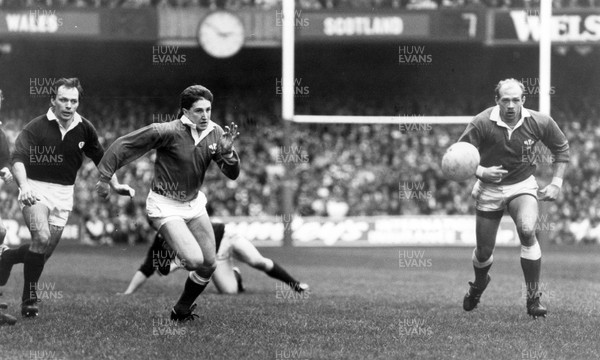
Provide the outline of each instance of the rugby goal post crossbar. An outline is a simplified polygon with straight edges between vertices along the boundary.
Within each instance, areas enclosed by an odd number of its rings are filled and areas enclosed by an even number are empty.
[[[468,124],[473,118],[473,116],[358,116],[336,115],[293,115],[291,121],[298,123],[315,123],[324,124],[328,123],[343,124]]]

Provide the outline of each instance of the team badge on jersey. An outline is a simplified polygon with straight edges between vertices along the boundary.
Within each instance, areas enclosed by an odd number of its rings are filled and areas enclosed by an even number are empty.
[[[531,152],[532,148],[533,143],[534,145],[534,140],[530,139],[528,139],[524,141],[524,149],[527,153]]]
[[[83,142],[79,142],[78,145],[81,150],[84,146],[86,144],[84,143],[86,142],[81,141]]]
[[[211,144],[208,147],[211,153],[211,154],[215,154],[217,149],[217,144],[215,143]]]

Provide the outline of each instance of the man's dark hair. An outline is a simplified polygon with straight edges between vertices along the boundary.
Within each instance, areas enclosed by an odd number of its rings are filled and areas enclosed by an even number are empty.
[[[83,89],[78,78],[59,78],[54,84],[54,86],[52,90],[51,98],[55,100],[58,89],[58,88],[64,85],[67,88],[75,88],[78,90],[79,94],[79,98],[81,98],[83,93]]]
[[[190,109],[193,104],[197,101],[203,98],[213,103],[213,94],[206,87],[199,85],[193,85],[188,87],[181,93],[180,100],[180,109],[178,117],[181,117],[183,114],[183,109]]]

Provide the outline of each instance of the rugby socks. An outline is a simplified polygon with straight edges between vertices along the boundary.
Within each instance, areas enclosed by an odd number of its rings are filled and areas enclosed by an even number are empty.
[[[176,312],[187,311],[192,305],[197,298],[204,290],[210,281],[210,278],[205,278],[199,275],[194,271],[190,272],[185,284],[183,292],[180,298],[174,308]]]
[[[273,267],[271,270],[265,271],[266,274],[271,277],[281,281],[287,284],[294,289],[296,289],[299,284],[299,282],[290,275],[280,266],[277,263],[273,262]]]
[[[493,261],[493,255],[490,256],[490,258],[483,262],[479,261],[476,255],[477,250],[474,249],[472,257],[473,264],[475,275],[475,280],[474,285],[480,289],[484,289],[487,285],[487,279],[488,273],[492,265]]]
[[[525,280],[525,284],[527,291],[527,299],[532,298],[537,293],[541,269],[541,249],[537,240],[536,243],[529,247],[525,246],[521,246],[521,265]]]
[[[24,263],[25,259],[25,255],[29,250],[29,244],[27,244],[15,249],[10,249],[3,252],[0,261],[0,286],[4,286],[7,282],[9,278],[11,270],[13,265],[19,263]]]
[[[37,299],[36,289],[37,287],[37,283],[42,273],[44,267],[45,259],[45,254],[40,254],[29,251],[25,254],[24,269],[24,283],[22,300],[24,301],[30,299]]]
[[[20,263],[24,263],[25,259],[25,255],[29,249],[29,244],[25,244],[20,246],[19,248],[7,250],[2,254],[2,262],[8,264],[12,265]]]

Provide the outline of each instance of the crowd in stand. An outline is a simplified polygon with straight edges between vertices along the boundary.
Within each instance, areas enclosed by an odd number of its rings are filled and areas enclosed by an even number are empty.
[[[445,180],[441,174],[440,160],[446,148],[458,138],[465,125],[430,125],[426,126],[313,124],[282,126],[273,107],[236,96],[230,97],[213,110],[213,119],[220,124],[239,123],[241,133],[236,146],[242,160],[242,173],[236,181],[227,180],[214,165],[207,175],[203,189],[216,215],[229,215],[273,218],[282,212],[282,189],[287,172],[289,176],[297,215],[338,217],[351,216],[430,214],[474,214],[473,202],[470,198],[471,181],[459,184]],[[596,140],[600,135],[600,108],[587,97],[575,102],[555,103],[553,115],[570,141],[572,157],[560,200],[550,206],[542,222],[552,227],[553,240],[559,242],[600,241],[600,148]],[[109,203],[99,202],[93,189],[99,175],[93,163],[88,161],[82,168],[76,187],[75,214],[85,222],[90,234],[94,233],[94,224],[105,223],[105,234],[111,234],[113,240],[133,243],[145,240],[149,231],[145,215],[145,200],[153,174],[152,152],[117,173],[121,182],[131,185],[137,192],[135,199],[114,196]],[[173,119],[176,109],[171,106],[148,100],[133,101],[128,98],[104,99],[85,98],[82,113],[95,124],[104,146],[108,147],[117,137],[149,123]],[[353,101],[341,102],[313,99],[310,108],[299,108],[301,112],[310,113],[312,108],[318,108],[321,114],[354,115],[389,115],[396,110],[373,101]],[[423,108],[431,115],[464,114],[482,110],[492,104],[474,101],[460,108],[455,104],[438,100],[407,102],[402,113],[420,113]],[[28,113],[25,106],[10,108],[2,109],[3,128],[12,142],[23,124],[43,111]],[[19,219],[20,213],[17,202],[17,188],[13,185],[5,185],[0,193],[1,218]],[[540,184],[551,179],[551,165],[542,158],[538,172]]]
[[[232,10],[246,8],[271,9],[281,7],[281,0],[0,0],[0,7],[13,8],[35,8],[39,7],[62,8],[66,7],[81,8],[141,8],[153,6],[158,7],[174,7],[178,8],[199,7],[214,9],[223,8]],[[540,0],[295,0],[299,9],[342,9],[355,8],[359,9],[382,8],[421,9],[431,9],[465,7],[514,8],[539,8]],[[552,0],[553,8],[594,7],[600,7],[600,0]]]

